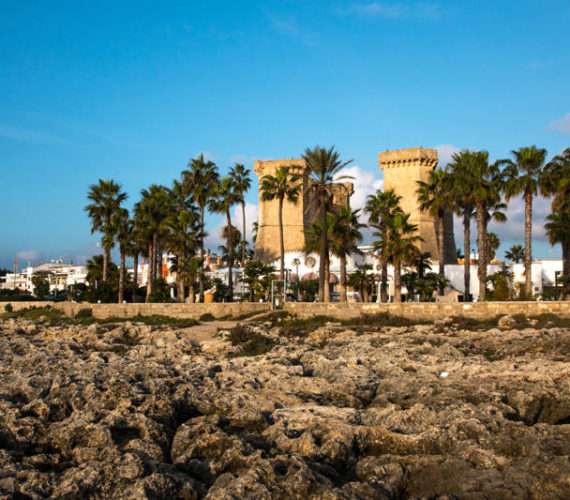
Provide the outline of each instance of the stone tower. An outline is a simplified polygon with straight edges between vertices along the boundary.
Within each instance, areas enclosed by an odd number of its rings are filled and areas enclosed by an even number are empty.
[[[284,246],[285,252],[303,252],[305,245],[305,228],[316,220],[317,214],[317,205],[309,188],[311,182],[303,159],[283,159],[282,160],[260,161],[254,161],[254,172],[258,176],[260,186],[262,177],[266,175],[273,175],[281,167],[286,166],[293,172],[302,175],[300,182],[302,186],[297,205],[285,200],[283,206],[283,216]],[[278,214],[279,203],[277,199],[270,201],[262,201],[262,193],[259,189],[259,208],[258,229],[255,247],[256,257],[266,263],[275,261],[280,256],[280,244]],[[337,206],[349,205],[349,199],[353,192],[353,184],[346,182],[335,186],[333,196],[333,204]]]
[[[383,181],[384,190],[392,189],[402,197],[400,203],[403,210],[411,215],[410,222],[418,226],[418,233],[424,240],[418,244],[422,253],[427,251],[431,254],[434,261],[438,261],[439,255],[437,240],[437,233],[439,229],[433,217],[426,211],[419,210],[416,191],[418,186],[417,181],[427,182],[429,178],[429,173],[437,166],[438,160],[437,150],[417,147],[406,149],[379,152],[378,163],[383,172]],[[457,263],[457,258],[453,230],[453,215],[449,213],[445,217],[444,222],[445,240],[444,247],[445,263]]]

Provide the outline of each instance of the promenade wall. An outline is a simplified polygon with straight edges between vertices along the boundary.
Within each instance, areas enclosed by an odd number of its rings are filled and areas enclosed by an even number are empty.
[[[319,315],[328,316],[342,320],[385,313],[395,316],[405,317],[416,320],[435,320],[453,316],[483,319],[510,314],[524,314],[528,316],[536,316],[541,314],[550,313],[563,317],[570,317],[570,302],[555,301],[541,302],[531,301],[527,302],[518,301],[514,302],[449,303],[438,303],[432,302],[395,304],[391,303],[351,303],[347,304],[337,303],[285,303],[285,310],[302,318],[306,318]]]
[[[417,320],[434,320],[455,316],[483,319],[510,314],[523,314],[527,316],[535,316],[548,313],[570,318],[570,301],[557,301],[539,302],[524,302],[445,303],[404,303],[400,304],[364,303],[298,303],[292,302],[284,304],[284,310],[301,318],[306,318],[319,315],[326,316],[342,320],[385,313]],[[97,304],[62,302],[58,303],[46,302],[11,302],[14,311],[30,307],[40,307],[49,305],[55,308],[63,310],[67,316],[75,316],[80,309],[91,309],[93,317],[102,319],[115,317],[126,318],[137,316],[163,315],[178,318],[186,318],[199,319],[203,314],[210,313],[214,318],[237,317],[270,311],[270,304],[245,302],[196,304],[180,304],[176,303],[160,304]],[[0,303],[0,310],[3,308],[6,303]]]
[[[127,318],[139,315],[145,316],[162,315],[175,318],[198,319],[204,314],[210,313],[215,319],[229,316],[234,317],[270,311],[270,303],[252,303],[248,302],[192,304],[164,303],[110,304],[99,304],[64,302],[11,302],[14,312],[29,307],[43,307],[48,305],[54,308],[62,310],[66,315],[72,317],[76,315],[79,310],[90,309],[94,318],[104,319],[116,317],[121,318]],[[1,308],[8,303],[0,303]]]

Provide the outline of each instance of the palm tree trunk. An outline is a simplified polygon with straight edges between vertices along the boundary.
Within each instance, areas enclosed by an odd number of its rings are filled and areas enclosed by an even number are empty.
[[[185,288],[187,280],[187,276],[183,275],[179,272],[177,273],[178,283],[178,300],[181,304],[185,302]],[[188,258],[188,250],[184,244],[182,255],[182,261],[186,266]],[[178,263],[180,268],[180,257],[179,255]]]
[[[347,303],[347,295],[346,272],[346,256],[340,256],[340,282],[341,287],[340,296],[340,303]]]
[[[562,257],[563,263],[562,276],[566,277],[570,276],[570,241],[562,241]],[[570,283],[563,286],[562,300],[566,299],[570,293]]]
[[[104,242],[103,245],[103,263],[102,280],[103,282],[107,282],[108,272],[108,265],[110,258],[110,251],[108,247]]]
[[[191,303],[195,303],[195,283],[194,276],[191,276],[189,280],[189,302]]]
[[[394,303],[401,303],[401,271],[400,262],[398,259],[394,259]]]
[[[381,302],[385,303],[388,299],[387,288],[387,264],[382,258],[381,260],[381,292],[380,290],[381,296]]]
[[[155,273],[155,279],[161,279],[162,277],[162,251],[161,244],[158,238],[158,233],[156,233],[155,252],[155,266],[156,264]]]
[[[184,281],[182,278],[178,277],[177,284],[177,293],[178,297],[177,298],[179,303],[184,303],[185,301],[184,292],[185,284],[184,286]]]
[[[284,279],[284,245],[283,222],[282,214],[283,208],[283,197],[279,197],[279,201],[278,218],[279,223],[280,245],[280,280],[283,281]]]
[[[532,290],[532,255],[531,242],[532,220],[532,193],[526,190],[525,195],[525,264],[525,290],[526,300],[532,300],[533,295]]]
[[[464,237],[464,302],[470,301],[470,218],[470,214],[469,210],[466,210],[463,215]]]
[[[438,218],[438,243],[439,265],[439,274],[443,279],[445,276],[445,272],[444,268],[445,264],[445,255],[444,246],[445,242],[444,223],[443,211]],[[442,296],[444,295],[444,290],[440,287],[439,291],[439,295]]]
[[[146,302],[149,302],[149,298],[152,292],[152,283],[154,279],[154,259],[155,261],[154,252],[154,236],[149,241],[148,259],[147,266],[147,285]]]
[[[325,275],[324,301],[326,303],[330,303],[330,259],[328,253],[327,254],[326,258]]]
[[[327,242],[327,213],[326,198],[324,194],[320,194],[321,224],[322,222],[321,230],[320,247],[319,270],[319,285],[318,298],[319,302],[325,302],[325,285],[326,261],[328,253]]]
[[[135,250],[133,258],[134,258],[133,281],[133,285],[132,302],[135,303],[136,301],[136,293],[138,286],[138,255],[139,257],[138,251]]]
[[[226,212],[228,227],[228,240],[227,244],[228,248],[228,269],[229,273],[228,278],[228,285],[229,289],[228,294],[228,302],[233,302],[233,276],[232,272],[233,262],[233,251],[234,253],[232,238],[232,229],[231,218],[229,210]]]
[[[478,235],[477,239],[478,243],[478,268],[479,290],[479,302],[484,302],[486,299],[486,288],[487,266],[486,225],[485,208],[483,203],[478,203],[477,208],[477,227]]]
[[[110,248],[106,242],[104,237],[102,241],[103,251],[103,260],[102,281],[107,283],[108,274],[108,270],[110,258]],[[105,226],[104,230],[109,231],[111,222],[111,216],[108,212],[105,216]]]
[[[120,250],[120,262],[121,260],[120,267],[119,278],[118,299],[119,304],[123,303],[124,299],[125,275],[126,270],[125,247],[124,242],[119,242]]]
[[[242,270],[245,266],[245,259],[246,237],[246,227],[245,206],[245,202],[243,201],[241,202],[242,208],[242,230],[243,228],[242,235],[242,247],[241,264]]]
[[[198,277],[199,279],[199,302],[202,303],[204,302],[204,276],[203,269],[204,247],[204,241],[203,234],[201,234],[200,239],[200,259],[201,263]],[[204,227],[204,207],[200,205],[200,215],[201,229],[201,233],[203,233]]]

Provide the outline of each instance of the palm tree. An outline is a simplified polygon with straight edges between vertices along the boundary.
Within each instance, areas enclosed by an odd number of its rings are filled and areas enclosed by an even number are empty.
[[[311,182],[308,189],[315,197],[320,220],[323,228],[321,236],[320,247],[319,272],[319,291],[318,300],[321,302],[329,302],[330,298],[328,293],[329,287],[325,283],[328,266],[328,243],[327,214],[332,204],[332,192],[333,186],[341,180],[350,178],[347,176],[338,177],[339,172],[353,160],[343,162],[340,158],[340,154],[336,151],[333,146],[327,149],[316,145],[313,149],[307,148],[302,156],[310,178]]]
[[[183,182],[188,184],[192,192],[194,201],[198,207],[200,212],[200,223],[205,229],[204,220],[205,209],[213,198],[216,192],[219,182],[219,176],[217,168],[214,162],[205,160],[204,155],[200,154],[197,158],[191,160],[188,164],[189,169],[182,172]],[[202,270],[199,276],[199,302],[204,302],[204,275]],[[203,231],[199,241],[199,253],[200,259],[204,260],[204,238],[207,234]]]
[[[431,252],[420,252],[417,257],[413,260],[412,264],[417,270],[418,279],[422,279],[424,277],[425,271],[431,271],[431,263],[430,265],[431,257]]]
[[[487,246],[487,228],[490,217],[490,210],[501,204],[501,192],[503,184],[502,174],[500,170],[500,166],[501,162],[489,163],[489,155],[487,151],[469,151],[470,159],[469,165],[471,174],[473,202],[475,206],[476,214],[478,238],[478,252],[479,256],[478,263],[479,297],[479,301],[485,301],[486,293],[488,255]]]
[[[380,239],[374,245],[377,250],[379,250],[384,260],[393,264],[394,270],[394,302],[401,303],[401,265],[412,262],[420,253],[416,243],[422,240],[420,236],[415,234],[418,226],[409,222],[410,214],[402,213],[398,213],[389,221],[387,229],[387,234],[385,235],[377,231],[373,235]]]
[[[218,246],[222,261],[228,262],[229,256],[229,250],[230,246],[228,242],[231,237],[232,258],[234,260],[232,261],[239,260],[240,254],[240,244],[242,236],[240,231],[236,227],[230,226],[225,225],[222,230],[222,239],[226,240],[226,245],[222,245]]]
[[[104,255],[95,255],[90,259],[88,259],[86,263],[87,271],[86,279],[90,288],[101,288],[101,286],[106,286],[110,290],[114,292],[117,288],[118,282],[119,271],[113,262],[109,262],[108,267],[108,271],[107,282],[103,281]]]
[[[182,293],[182,298],[184,292],[180,292],[180,287],[188,283],[189,293],[189,303],[195,303],[195,282],[199,275],[202,264],[200,257],[195,255],[190,255],[185,257],[181,257],[175,256],[171,261],[171,271],[176,273],[179,287],[179,302],[184,302],[180,298]]]
[[[490,231],[487,235],[487,239],[488,243],[487,245],[488,259],[488,263],[495,259],[496,254],[496,250],[500,247],[500,241],[497,234]]]
[[[340,302],[347,302],[347,280],[346,265],[347,257],[355,253],[359,253],[357,245],[362,238],[361,229],[366,226],[359,222],[359,216],[360,210],[353,210],[348,206],[343,206],[337,214],[331,214],[328,223],[329,235],[332,254],[338,257],[340,262],[340,283],[341,287],[340,296]]]
[[[172,188],[168,191],[171,201],[172,210],[167,219],[167,233],[166,242],[170,251],[176,256],[176,261],[182,268],[182,263],[188,261],[191,255],[194,255],[202,230],[200,222],[200,215],[196,206],[192,204],[192,200],[190,188],[188,184],[174,180]],[[186,281],[183,275],[177,272],[178,301],[183,303],[185,300],[185,291]]]
[[[133,257],[133,279],[132,302],[136,303],[136,294],[138,287],[138,270],[139,256],[142,255],[144,256],[146,252],[146,242],[143,231],[142,232],[136,217],[133,220],[133,233],[131,243],[127,248],[129,256]]]
[[[437,232],[438,240],[439,272],[440,276],[444,277],[445,256],[444,247],[445,240],[444,221],[445,212],[451,208],[451,185],[450,176],[446,170],[442,169],[437,169],[429,172],[429,177],[428,182],[418,181],[418,187],[416,193],[418,197],[418,202],[420,210],[428,211],[432,216],[436,218],[438,230]],[[443,295],[443,289],[440,289],[440,295]]]
[[[353,288],[358,291],[361,302],[368,302],[372,291],[372,287],[374,283],[374,276],[370,272],[373,266],[370,264],[363,264],[361,265],[357,265],[357,271],[350,274],[348,282]]]
[[[327,212],[327,225],[329,245],[329,253],[339,258],[340,266],[340,281],[341,287],[340,302],[347,302],[347,293],[346,286],[348,282],[347,278],[346,267],[347,257],[352,254],[361,253],[357,246],[358,242],[362,239],[362,234],[360,230],[366,225],[360,223],[359,218],[360,209],[352,211],[348,205],[340,208],[339,213]],[[321,221],[318,220],[305,229],[306,238],[305,241],[305,254],[315,253],[319,251],[321,238],[322,228]],[[330,273],[326,273],[326,282],[330,284]],[[327,255],[328,262],[331,255]]]
[[[521,244],[515,244],[511,246],[511,247],[505,254],[505,258],[515,263],[518,263],[524,259],[524,250]]]
[[[221,213],[226,215],[227,223],[227,227],[229,228],[233,228],[231,220],[231,207],[235,204],[239,202],[239,197],[234,193],[232,180],[228,177],[224,177],[219,185],[214,198],[210,200],[209,205],[210,210],[213,212]],[[228,268],[229,272],[228,285],[229,289],[227,298],[229,302],[233,302],[233,278],[232,273],[234,253],[232,237],[228,237],[227,241],[228,261]],[[231,236],[232,232],[230,229],[227,234]]]
[[[245,206],[245,200],[244,195],[249,189],[251,185],[250,171],[244,165],[236,163],[235,166],[230,169],[229,176],[232,180],[235,194],[239,199],[242,209],[242,238],[241,261],[242,270],[245,266],[246,252],[246,229]]]
[[[545,166],[541,180],[542,194],[553,196],[552,207],[552,212],[566,212],[570,211],[570,148],[566,148],[562,154],[556,156]]]
[[[364,210],[369,216],[370,225],[377,230],[380,239],[386,239],[389,223],[395,215],[403,213],[399,203],[402,197],[395,193],[392,188],[383,192],[379,190],[373,195],[369,195],[366,202]],[[387,262],[380,253],[379,257],[381,270],[381,288],[380,293],[382,302],[386,302],[388,298],[387,293]]]
[[[280,241],[280,280],[284,281],[284,267],[285,257],[283,227],[283,205],[285,200],[291,203],[297,204],[302,184],[298,183],[301,179],[300,175],[291,171],[294,166],[282,166],[272,175],[264,175],[261,180],[260,190],[263,201],[270,201],[278,198],[278,214]]]
[[[505,174],[506,178],[505,187],[505,193],[507,200],[522,193],[525,204],[525,256],[524,260],[525,272],[525,294],[527,298],[532,298],[532,276],[531,272],[532,258],[531,240],[532,224],[532,208],[533,198],[538,194],[539,190],[544,191],[541,187],[542,176],[542,172],[546,159],[547,153],[546,149],[540,149],[534,146],[521,148],[511,152],[516,160],[505,160],[506,165]]]
[[[102,232],[103,262],[102,281],[107,281],[110,258],[110,252],[113,245],[113,228],[111,222],[112,217],[119,209],[122,203],[127,199],[128,195],[121,191],[121,186],[112,180],[107,180],[99,179],[98,184],[90,184],[87,198],[92,202],[84,208],[92,222],[91,233],[98,231]]]
[[[562,274],[564,278],[564,296],[567,296],[570,291],[570,210],[554,212],[547,216],[547,223],[545,224],[545,228],[550,244],[553,245],[557,243],[560,243],[562,247],[562,255],[563,265]]]
[[[113,216],[111,222],[113,228],[113,232],[119,244],[120,254],[119,282],[118,291],[118,303],[121,304],[124,300],[124,295],[126,272],[126,259],[127,247],[130,243],[133,236],[133,221],[130,219],[128,209],[120,208]]]
[[[447,165],[450,172],[451,186],[451,190],[450,201],[455,212],[462,217],[464,246],[464,301],[471,301],[470,287],[471,285],[470,274],[471,258],[470,260],[471,237],[470,226],[471,228],[471,220],[475,214],[474,188],[475,184],[475,180],[472,166],[476,158],[476,154],[468,150],[463,150],[452,155],[452,162]]]
[[[146,301],[148,301],[153,289],[153,281],[161,277],[160,267],[162,259],[160,248],[160,240],[166,231],[168,218],[171,212],[171,199],[166,187],[154,184],[147,189],[141,190],[141,199],[135,206],[135,217],[139,223],[139,227],[144,228],[144,235],[147,241],[148,249],[148,264],[147,287]]]

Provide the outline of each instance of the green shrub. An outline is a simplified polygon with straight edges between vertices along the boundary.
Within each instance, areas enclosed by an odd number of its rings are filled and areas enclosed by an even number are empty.
[[[237,325],[230,330],[229,339],[234,346],[237,346],[241,349],[229,357],[250,356],[254,356],[264,354],[270,351],[277,343],[277,341],[255,331],[252,327],[245,325]]]
[[[13,306],[9,303],[7,304],[6,304],[4,308],[6,312],[10,313],[11,312],[13,311]]]
[[[80,309],[75,316],[75,318],[79,319],[92,318],[93,316],[92,310],[89,308],[82,308],[84,309]]]
[[[152,291],[149,297],[149,303],[168,303],[172,302],[170,287],[163,279],[159,278],[154,280],[152,284]]]
[[[214,321],[215,319],[215,317],[210,313],[204,313],[199,317],[199,321],[209,322],[210,321]]]

